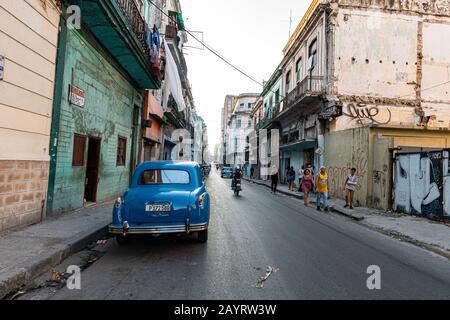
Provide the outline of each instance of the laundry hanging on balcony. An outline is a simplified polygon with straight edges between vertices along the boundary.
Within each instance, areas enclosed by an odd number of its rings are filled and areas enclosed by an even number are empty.
[[[165,109],[168,107],[168,102],[171,93],[177,105],[178,111],[183,111],[186,109],[181,82],[178,70],[176,63],[168,46],[166,42],[164,42],[164,46],[166,58],[165,77],[164,87],[163,94],[163,105]]]

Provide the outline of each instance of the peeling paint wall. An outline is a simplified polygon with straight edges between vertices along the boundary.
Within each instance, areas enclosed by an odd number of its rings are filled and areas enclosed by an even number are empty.
[[[101,138],[99,174],[99,182],[96,201],[100,202],[113,198],[128,189],[130,169],[130,164],[133,140],[133,109],[135,105],[142,106],[142,101],[139,100],[140,95],[131,84],[119,70],[109,62],[111,58],[106,57],[93,39],[74,30],[68,32],[68,39],[64,76],[64,90],[62,95],[60,124],[53,210],[54,213],[66,212],[84,206],[84,184],[86,172],[86,167],[73,167],[72,162],[74,138],[74,133]],[[86,93],[86,103],[82,108],[69,104],[68,97],[68,88],[70,83]],[[118,137],[126,137],[126,166],[116,166]],[[85,145],[85,164],[87,160],[88,143]]]
[[[381,124],[385,125],[450,129],[450,115],[448,111],[450,104],[450,43],[442,40],[450,37],[450,18],[446,17],[417,14],[406,11],[367,10],[361,7],[345,6],[338,9],[336,21],[334,59],[333,93],[343,108],[343,114],[329,126],[334,131],[344,130],[371,124]],[[342,1],[340,3],[358,3],[376,9],[384,1]],[[358,115],[368,119],[361,122]],[[392,1],[395,9],[397,1]]]
[[[425,14],[450,15],[450,0],[338,0],[339,4],[342,5],[354,6],[358,7],[374,9],[380,9],[388,11],[408,11],[412,13]]]
[[[355,194],[355,200],[359,205],[368,206],[368,188],[369,158],[369,128],[358,128],[339,132],[325,133],[325,165],[327,168],[330,179],[330,197],[345,198],[344,187],[345,180],[352,167],[356,167],[359,178],[357,190]]]

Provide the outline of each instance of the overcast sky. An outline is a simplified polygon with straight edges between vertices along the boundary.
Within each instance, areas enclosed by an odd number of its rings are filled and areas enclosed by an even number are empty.
[[[268,80],[282,58],[282,50],[289,38],[289,17],[291,8],[293,14],[292,33],[312,0],[180,0],[186,27],[189,31],[203,31],[205,42],[259,81]],[[233,69],[208,51],[185,48],[186,58],[188,65],[188,76],[193,87],[193,92],[198,112],[205,120],[208,127],[210,147],[212,153],[214,149],[214,145],[220,141],[220,113],[223,106],[225,95],[252,92],[260,93],[262,88]],[[190,37],[187,46],[202,46]]]

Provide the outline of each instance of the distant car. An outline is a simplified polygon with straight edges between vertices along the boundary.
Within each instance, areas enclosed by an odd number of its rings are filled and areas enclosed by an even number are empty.
[[[113,221],[109,228],[110,233],[116,235],[116,239],[119,244],[124,244],[129,239],[128,235],[135,234],[184,234],[197,233],[199,242],[203,243],[208,240],[208,230],[210,214],[210,199],[202,179],[201,169],[198,163],[189,162],[160,161],[144,163],[137,168],[132,178],[129,190],[123,196],[117,199],[113,209]]]
[[[233,173],[233,171],[232,167],[223,167],[221,171],[221,177],[224,178],[231,178]]]

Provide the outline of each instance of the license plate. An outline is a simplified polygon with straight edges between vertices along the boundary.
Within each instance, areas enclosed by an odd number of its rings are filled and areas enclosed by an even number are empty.
[[[148,212],[166,212],[171,211],[171,205],[146,205],[146,209],[144,209]]]
[[[236,184],[237,187],[240,187],[242,185],[240,184]]]

